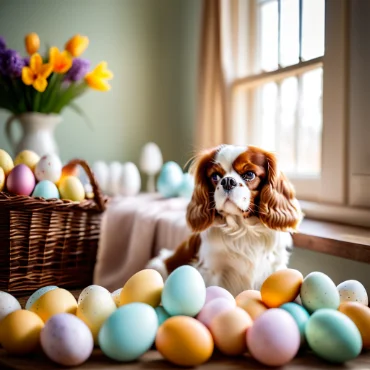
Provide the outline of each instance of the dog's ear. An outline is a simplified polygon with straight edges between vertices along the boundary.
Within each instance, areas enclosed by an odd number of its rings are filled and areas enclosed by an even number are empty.
[[[275,230],[286,231],[296,231],[302,218],[301,210],[298,202],[295,196],[295,192],[293,187],[284,174],[278,170],[276,157],[271,153],[265,152],[266,162],[267,180],[260,193],[259,216],[262,222],[268,227]]]
[[[213,192],[215,190],[211,188],[209,180],[207,177],[207,169],[211,166],[218,148],[214,148],[209,150],[201,152],[196,156],[192,165],[190,171],[194,176],[194,188],[191,200],[187,208],[187,214],[186,216],[188,224],[194,232],[200,232],[208,228],[214,221],[216,212],[214,206]]]

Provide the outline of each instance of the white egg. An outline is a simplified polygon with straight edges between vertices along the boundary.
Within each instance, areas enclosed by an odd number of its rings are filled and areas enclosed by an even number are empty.
[[[107,193],[108,180],[109,174],[109,168],[107,164],[102,161],[98,161],[93,164],[92,170],[101,189],[104,193]]]
[[[103,292],[104,295],[107,291],[110,295],[110,292],[105,288],[101,286],[97,285],[91,285],[83,289],[79,296],[78,300],[78,304],[80,304],[84,298],[90,294],[92,292],[98,291]]]
[[[113,162],[109,164],[109,174],[107,188],[107,193],[112,196],[117,196],[120,192],[120,179],[122,172],[122,164],[116,161]]]
[[[10,294],[6,292],[2,291],[0,291],[0,321],[6,316],[12,312],[21,309],[21,306],[18,300]]]
[[[55,154],[48,154],[41,157],[35,168],[35,175],[38,181],[48,180],[54,183],[58,182],[61,176],[62,170],[62,163],[59,157]]]
[[[152,142],[148,142],[150,143],[145,144],[141,151],[140,164],[140,169],[145,173],[149,175],[153,175],[159,172],[163,163],[163,159],[162,154],[158,145]]]
[[[352,301],[353,302],[358,302],[368,306],[368,296],[365,287],[359,281],[355,280],[348,280],[341,283],[337,286],[340,296],[340,302]]]
[[[141,179],[139,171],[135,164],[131,162],[127,162],[122,165],[122,170],[120,178],[120,194],[127,196],[133,196],[139,193],[141,186]]]
[[[121,306],[120,305],[120,295],[123,288],[120,288],[111,293],[111,295],[117,307]]]
[[[51,290],[57,289],[59,287],[55,286],[45,286],[35,291],[28,299],[26,303],[25,308],[27,310],[29,310],[35,301],[39,299],[42,295]]]

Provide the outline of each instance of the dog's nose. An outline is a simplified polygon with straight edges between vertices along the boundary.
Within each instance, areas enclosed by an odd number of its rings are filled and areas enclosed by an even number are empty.
[[[223,188],[225,191],[229,191],[236,187],[237,183],[234,178],[230,177],[226,177],[222,179],[221,184]]]

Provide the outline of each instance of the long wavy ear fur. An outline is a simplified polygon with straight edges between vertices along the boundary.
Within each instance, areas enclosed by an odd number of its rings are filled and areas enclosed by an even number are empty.
[[[195,184],[193,194],[190,202],[187,208],[187,214],[186,216],[188,224],[194,232],[200,232],[208,228],[214,221],[216,211],[215,210],[212,192],[213,190],[210,185],[207,175],[207,169],[211,165],[218,148],[214,148],[207,151],[202,152],[198,155],[196,157],[191,167],[190,172],[194,173]]]
[[[267,182],[263,187],[260,194],[259,215],[262,222],[268,227],[275,230],[286,231],[296,231],[302,218],[301,210],[297,200],[295,197],[295,192],[293,186],[284,175],[278,170],[276,157],[272,153],[264,152],[267,162]]]

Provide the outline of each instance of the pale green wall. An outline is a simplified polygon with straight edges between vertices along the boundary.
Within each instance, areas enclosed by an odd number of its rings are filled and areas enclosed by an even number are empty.
[[[193,149],[192,141],[195,111],[196,72],[200,10],[200,0],[22,0],[0,0],[0,35],[5,36],[10,47],[24,51],[23,40],[25,34],[32,31],[39,34],[43,45],[55,45],[62,48],[66,40],[77,32],[90,37],[90,45],[84,56],[92,61],[93,66],[104,59],[116,76],[112,82],[113,89],[108,93],[91,91],[79,100],[80,105],[92,119],[95,131],[90,130],[79,116],[69,110],[63,113],[64,121],[56,133],[63,161],[75,157],[82,157],[92,162],[98,159],[138,162],[141,147],[148,141],[154,141],[161,147],[165,160],[174,160],[183,165]],[[0,112],[0,148],[10,149],[4,137],[4,124],[7,114]]]

